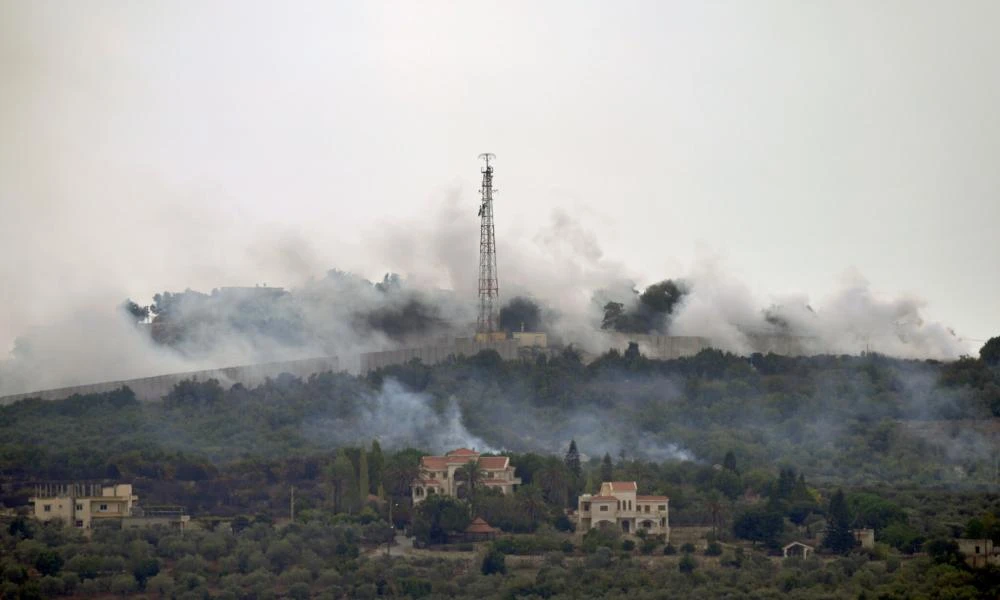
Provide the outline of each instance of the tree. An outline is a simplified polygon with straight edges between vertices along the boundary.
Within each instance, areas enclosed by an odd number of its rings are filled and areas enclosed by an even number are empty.
[[[604,329],[618,330],[618,325],[624,315],[624,304],[619,302],[609,302],[603,307],[604,313],[601,328]]]
[[[690,574],[697,568],[697,562],[690,553],[685,553],[678,562],[678,569],[681,573]]]
[[[49,576],[53,576],[59,573],[64,563],[63,559],[58,551],[45,549],[39,553],[34,563],[36,568],[42,575]]]
[[[355,469],[345,451],[341,449],[337,454],[333,464],[330,469],[330,481],[334,488],[334,512],[350,512],[354,506],[353,499],[356,495]]]
[[[466,488],[463,495],[467,498],[472,498],[482,479],[482,473],[477,460],[471,460],[457,469],[455,474],[456,480],[460,479],[464,481]]]
[[[389,514],[390,523],[393,522],[393,512],[396,498],[408,495],[413,482],[419,478],[421,474],[419,463],[419,456],[407,453],[396,453],[386,463],[383,475],[383,484],[388,494]]]
[[[385,459],[380,445],[377,439],[372,441],[369,462],[369,485],[372,490],[377,490],[381,488],[383,483],[382,480],[385,463]]]
[[[732,450],[728,450],[725,454],[722,465],[724,470],[729,471],[738,475],[739,473],[737,466],[736,459],[735,455]]]
[[[571,440],[570,444],[564,459],[564,462],[568,470],[577,482],[580,479],[582,472],[580,457],[575,440]]]
[[[602,482],[608,482],[613,481],[613,464],[612,459],[609,453],[606,453],[602,460],[600,473]]]
[[[736,537],[762,543],[769,547],[777,546],[778,537],[784,529],[784,522],[782,514],[768,507],[750,509],[740,515],[733,523],[733,532]]]
[[[359,464],[358,493],[359,497],[358,502],[359,506],[364,506],[370,493],[369,470],[369,466],[365,449],[363,447],[360,449]]]
[[[846,554],[855,546],[856,540],[851,529],[851,521],[848,506],[843,491],[838,489],[836,493],[831,498],[828,511],[828,524],[826,536],[823,541],[823,545],[834,553],[841,554]]]
[[[410,530],[413,536],[425,543],[447,543],[448,533],[456,531],[464,531],[470,521],[468,506],[460,500],[447,496],[434,494],[429,496],[418,505],[415,510]]]
[[[516,492],[515,496],[517,500],[519,508],[528,516],[533,526],[537,523],[539,514],[545,510],[546,506],[543,494],[540,488],[533,484],[520,486]]]
[[[120,308],[136,323],[144,321],[150,316],[150,306],[141,306],[130,299],[126,299],[122,304]]]
[[[505,555],[492,545],[490,549],[486,554],[481,565],[481,571],[483,575],[490,575],[495,573],[504,574],[506,573]]]
[[[980,351],[980,359],[989,366],[993,367],[1000,366],[1000,336],[989,338]]]

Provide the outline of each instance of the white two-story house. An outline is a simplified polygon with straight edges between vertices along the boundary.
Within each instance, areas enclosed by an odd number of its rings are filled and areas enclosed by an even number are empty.
[[[669,500],[667,496],[639,495],[636,482],[603,482],[597,495],[585,494],[578,497],[577,524],[577,531],[582,534],[591,529],[602,527],[614,527],[624,533],[634,533],[644,531],[650,534],[666,535],[669,540]]]
[[[419,503],[429,495],[440,494],[455,497],[465,497],[466,481],[458,471],[470,462],[475,462],[479,470],[478,486],[496,489],[507,495],[514,492],[514,486],[521,484],[521,479],[515,476],[515,469],[511,464],[508,456],[482,456],[473,450],[461,448],[449,452],[442,456],[423,456],[420,465],[421,476],[414,481],[411,487],[413,504]]]

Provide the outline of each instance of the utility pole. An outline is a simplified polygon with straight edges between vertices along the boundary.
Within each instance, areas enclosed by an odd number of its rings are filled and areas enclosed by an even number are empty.
[[[476,341],[491,341],[498,329],[496,306],[498,299],[498,283],[494,224],[493,219],[493,168],[489,162],[496,156],[486,152],[478,157],[486,162],[482,170],[481,202],[478,214],[481,219],[479,274],[478,290],[479,298]]]

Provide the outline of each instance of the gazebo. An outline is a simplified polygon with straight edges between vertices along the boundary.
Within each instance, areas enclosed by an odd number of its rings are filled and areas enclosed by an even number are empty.
[[[498,530],[489,525],[483,518],[477,516],[464,531],[466,539],[472,541],[478,541],[491,540],[495,538]]]
[[[794,541],[782,548],[784,558],[793,557],[799,557],[806,558],[815,551],[813,547],[798,541]]]

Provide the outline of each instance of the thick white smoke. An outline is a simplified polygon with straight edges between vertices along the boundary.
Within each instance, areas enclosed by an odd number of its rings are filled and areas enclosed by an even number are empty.
[[[481,439],[471,434],[462,422],[460,410],[455,400],[450,399],[440,412],[436,411],[432,396],[407,390],[395,380],[389,379],[384,382],[379,393],[366,399],[355,417],[338,420],[316,423],[307,428],[307,434],[326,437],[333,431],[342,443],[365,444],[376,438],[386,448],[418,447],[442,453],[455,448],[464,447],[486,452],[495,450]]]
[[[18,352],[0,365],[0,394],[207,368],[337,354],[348,369],[357,353],[470,335],[474,322],[478,224],[475,211],[462,200],[470,195],[452,190],[431,215],[381,223],[365,235],[372,240],[361,252],[341,256],[349,267],[376,274],[393,271],[403,274],[404,293],[387,295],[355,276],[323,277],[328,268],[338,266],[338,259],[321,251],[302,232],[286,231],[252,240],[239,254],[239,272],[250,273],[256,264],[265,276],[285,273],[296,301],[273,303],[264,319],[303,324],[308,335],[278,340],[227,327],[235,315],[217,314],[199,315],[191,339],[179,345],[180,353],[151,343],[110,301],[97,306],[91,299],[75,307],[73,295],[42,325],[23,332]],[[760,298],[747,284],[727,272],[719,259],[700,259],[685,273],[665,273],[646,278],[604,255],[595,234],[567,212],[555,211],[546,221],[504,232],[499,251],[502,302],[520,294],[534,299],[542,306],[546,328],[553,339],[599,353],[614,345],[608,332],[601,329],[604,303],[613,301],[635,304],[635,281],[653,282],[668,277],[685,281],[688,291],[669,320],[669,334],[708,337],[716,347],[743,353],[754,350],[751,335],[780,333],[801,336],[801,346],[813,353],[853,353],[870,350],[901,357],[952,359],[971,351],[942,324],[925,321],[921,313],[924,304],[914,297],[882,297],[858,274],[849,275],[837,292],[816,302],[805,296]],[[358,332],[357,313],[382,309],[393,311],[413,299],[436,308],[437,321],[432,330],[406,340],[390,339],[376,330]]]
[[[835,292],[815,303],[805,295],[773,297],[769,304],[759,301],[746,285],[725,271],[717,259],[700,260],[686,279],[691,289],[677,309],[669,331],[671,335],[690,335],[707,337],[720,348],[743,353],[754,350],[749,336],[783,334],[797,336],[804,350],[811,353],[855,354],[870,351],[903,358],[954,359],[970,352],[970,348],[943,324],[926,321],[920,311],[925,305],[920,299],[909,296],[889,297],[876,293],[869,282],[855,270],[848,271]]]

